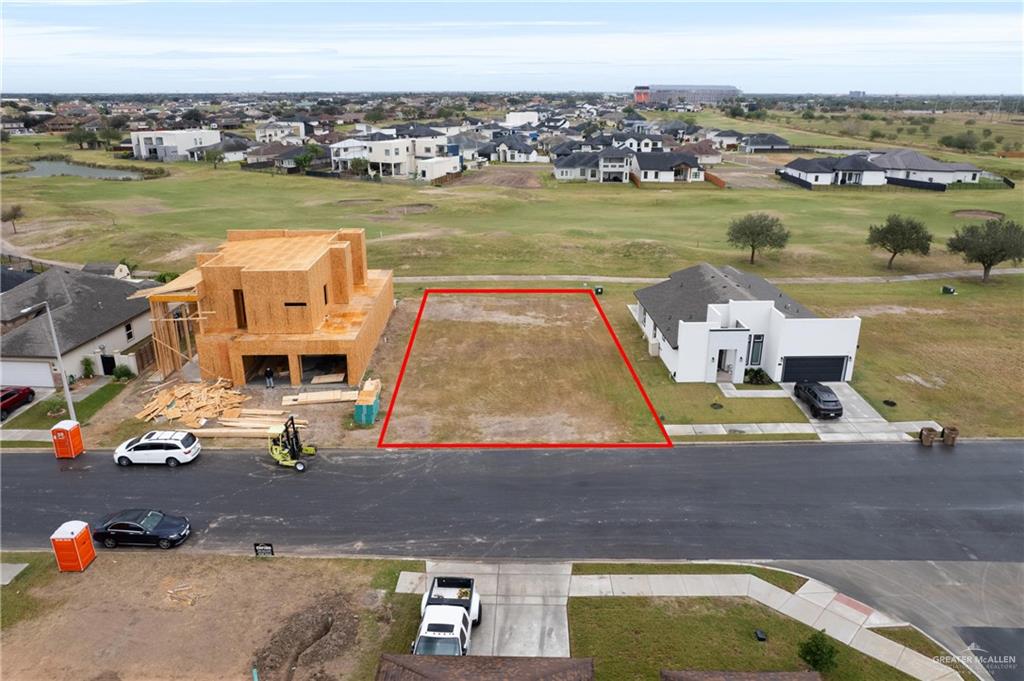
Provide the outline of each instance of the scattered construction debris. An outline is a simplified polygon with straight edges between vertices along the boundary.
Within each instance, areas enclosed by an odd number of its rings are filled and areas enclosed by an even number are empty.
[[[334,373],[332,374],[325,374],[314,377],[310,382],[313,384],[341,383],[345,382],[346,373]]]
[[[359,394],[358,390],[345,391],[339,390],[322,391],[303,393],[296,395],[287,395],[282,398],[282,406],[291,406],[340,402],[353,402],[357,400]]]
[[[240,410],[241,403],[250,398],[229,388],[230,382],[224,379],[219,379],[213,383],[184,383],[159,390],[151,400],[135,417],[148,422],[162,417],[170,421],[179,421],[190,429],[200,429],[208,420],[220,417],[228,410]]]

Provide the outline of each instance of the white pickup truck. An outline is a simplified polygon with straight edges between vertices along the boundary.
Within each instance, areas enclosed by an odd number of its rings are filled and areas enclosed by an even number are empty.
[[[435,577],[424,594],[421,603],[421,623],[416,640],[412,643],[412,655],[425,655],[462,656],[468,654],[473,626],[479,625],[481,610],[480,597],[476,591],[473,578],[451,577]]]

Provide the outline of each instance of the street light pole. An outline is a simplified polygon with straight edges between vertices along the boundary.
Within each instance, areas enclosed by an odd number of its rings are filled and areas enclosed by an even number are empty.
[[[37,308],[41,307],[45,308],[59,372],[62,380],[63,390],[67,406],[69,419],[77,421],[77,418],[60,350],[57,336],[53,322],[51,311],[47,300],[43,302],[23,309],[21,313],[26,314]]]

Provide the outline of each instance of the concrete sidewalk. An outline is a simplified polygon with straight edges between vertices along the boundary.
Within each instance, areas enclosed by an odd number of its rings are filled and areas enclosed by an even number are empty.
[[[427,573],[401,572],[396,589],[400,593],[423,593],[434,576],[472,576],[481,598],[481,623],[472,634],[471,655],[570,657],[567,614],[566,610],[572,563],[517,563],[439,562],[427,561]]]
[[[794,594],[750,574],[624,574],[572,575],[572,563],[531,563],[427,562],[427,573],[401,572],[395,592],[422,594],[433,576],[473,576],[482,601],[482,622],[473,635],[471,655],[570,657],[567,610],[568,597],[747,597],[818,630],[864,654],[884,662],[921,681],[960,681],[960,676],[950,668],[870,630],[874,627],[901,626],[905,624],[811,578]]]
[[[816,434],[820,440],[828,442],[912,442],[915,438],[907,433],[915,433],[925,426],[941,430],[941,426],[932,420],[889,422],[846,382],[826,383],[836,393],[844,407],[844,415],[837,419],[826,420],[813,418],[807,405],[794,396],[794,383],[779,383],[781,389],[761,390],[739,390],[731,383],[721,382],[717,385],[726,398],[775,398],[792,399],[807,419],[808,423],[746,423],[724,424],[666,424],[665,428],[670,437],[719,436],[734,434],[741,435]]]

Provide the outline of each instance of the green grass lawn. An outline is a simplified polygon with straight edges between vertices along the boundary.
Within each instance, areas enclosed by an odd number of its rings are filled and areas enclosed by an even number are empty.
[[[930,658],[950,657],[950,653],[914,627],[908,626],[904,627],[887,627],[877,628],[873,630],[877,634],[901,644]],[[952,660],[943,664],[957,671],[965,681],[972,680],[978,678],[966,666],[955,660]]]
[[[38,615],[59,604],[42,600],[30,593],[32,589],[41,588],[59,574],[52,552],[17,552],[5,551],[0,554],[0,560],[6,563],[27,563],[28,565],[10,584],[0,587],[0,629],[6,629],[21,621]]]
[[[53,449],[53,444],[49,441],[38,441],[4,440],[0,442],[0,450],[15,448],[21,448],[25,449],[32,448],[36,448]]]
[[[47,412],[54,411],[61,408],[66,408],[63,392],[58,392],[52,396],[35,404],[20,414],[4,424],[4,428],[13,429],[43,429],[47,430],[63,418],[67,418],[67,414],[55,417],[48,416]],[[76,414],[80,423],[86,424],[94,414],[127,387],[123,383],[112,382],[101,387],[87,397],[74,401]]]
[[[852,385],[889,421],[928,419],[960,427],[962,437],[1022,435],[1024,407],[1018,397],[1024,370],[1019,339],[1024,337],[1024,277],[1015,275],[994,278],[985,285],[976,280],[936,281],[840,286],[787,285],[784,290],[822,316],[858,314],[862,319],[859,350]],[[940,294],[942,284],[953,284],[959,292],[955,297]],[[885,399],[897,402],[895,407],[885,406]],[[912,381],[914,376],[922,379],[927,385]]]
[[[572,575],[631,574],[695,574],[699,575],[720,574],[751,574],[794,594],[806,582],[806,578],[786,572],[758,566],[708,563],[593,563],[584,562],[573,564]]]
[[[77,261],[131,259],[150,269],[179,271],[194,264],[195,250],[214,247],[232,227],[332,228],[341,225],[366,228],[371,266],[395,268],[397,274],[581,273],[659,275],[702,260],[744,266],[745,254],[725,244],[728,221],[755,210],[778,214],[792,233],[791,245],[783,253],[766,257],[749,269],[766,275],[885,274],[885,256],[864,246],[868,227],[895,211],[922,219],[938,238],[932,257],[898,259],[900,272],[940,271],[962,267],[962,261],[938,247],[963,220],[952,215],[955,210],[987,208],[1024,220],[1024,188],[1002,191],[967,190],[937,194],[930,192],[805,192],[770,189],[720,190],[709,185],[686,191],[638,191],[630,186],[545,183],[539,190],[465,185],[432,188],[416,184],[382,184],[244,172],[226,165],[215,171],[207,164],[167,163],[171,177],[135,182],[108,182],[79,178],[3,178],[5,203],[20,203],[27,214],[12,242],[35,250],[40,256]],[[69,153],[74,159],[121,165],[125,162],[102,151],[79,151],[62,144],[60,138],[44,138],[43,152]],[[17,138],[2,146],[6,164],[38,154],[31,141]],[[430,204],[419,213],[390,210],[411,204]],[[422,238],[393,240],[410,232]]]
[[[569,598],[568,609],[572,657],[594,657],[597,681],[647,681],[658,678],[660,670],[781,671],[808,670],[796,652],[800,643],[813,633],[813,629],[751,600],[732,598]],[[839,652],[837,669],[821,676],[827,681],[898,681],[913,678],[833,640]],[[768,641],[760,644],[754,637],[755,628],[767,632]]]

